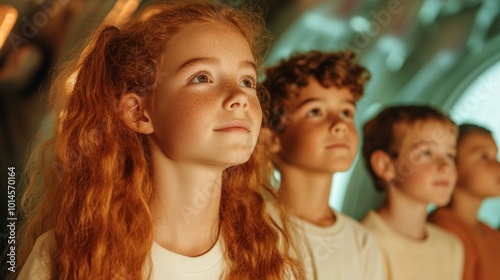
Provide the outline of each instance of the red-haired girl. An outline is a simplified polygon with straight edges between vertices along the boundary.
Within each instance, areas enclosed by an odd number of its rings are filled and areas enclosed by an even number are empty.
[[[68,73],[61,81],[53,91],[57,118],[53,137],[44,145],[40,154],[31,158],[29,185],[23,199],[27,220],[22,239],[20,279],[274,279],[301,278],[301,266],[286,254],[287,239],[265,214],[262,189],[270,190],[270,164],[265,164],[266,155],[258,136],[262,121],[262,111],[258,100],[266,95],[256,87],[256,71],[261,61],[262,20],[252,14],[205,1],[181,1],[149,7],[121,29],[109,26],[101,29]]]

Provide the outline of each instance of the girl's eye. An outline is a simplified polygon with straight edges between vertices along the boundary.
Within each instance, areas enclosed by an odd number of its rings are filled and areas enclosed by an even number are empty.
[[[321,114],[321,113],[320,109],[316,108],[314,109],[313,109],[309,111],[308,110],[307,117],[313,117],[320,116]]]
[[[195,76],[190,82],[191,83],[208,83],[210,80],[207,74],[199,74]]]
[[[256,87],[256,84],[255,79],[251,78],[248,78],[244,79],[244,80],[240,82],[240,86],[254,88]]]

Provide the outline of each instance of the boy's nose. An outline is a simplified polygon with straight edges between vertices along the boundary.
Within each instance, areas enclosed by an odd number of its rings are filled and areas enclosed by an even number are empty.
[[[339,119],[334,119],[332,122],[330,129],[331,132],[337,134],[342,134],[347,133],[348,128],[347,124],[343,121]]]
[[[444,169],[455,168],[455,163],[454,161],[449,159],[445,156],[442,156],[438,158],[438,161],[439,169]]]

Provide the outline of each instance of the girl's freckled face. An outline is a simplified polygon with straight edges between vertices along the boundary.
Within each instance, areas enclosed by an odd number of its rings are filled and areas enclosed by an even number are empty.
[[[253,55],[246,39],[237,29],[226,24],[213,22],[200,22],[184,26],[170,41],[162,61],[159,81],[152,104],[151,113],[154,131],[151,137],[164,155],[174,160],[199,162],[227,166],[244,163],[248,160],[256,144],[262,118],[262,114],[255,87],[256,83],[256,72]]]

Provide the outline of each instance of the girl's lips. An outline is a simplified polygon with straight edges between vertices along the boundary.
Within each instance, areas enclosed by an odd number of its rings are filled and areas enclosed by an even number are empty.
[[[215,128],[214,131],[225,132],[250,132],[250,125],[247,121],[235,120],[237,121],[232,121],[224,124]]]

